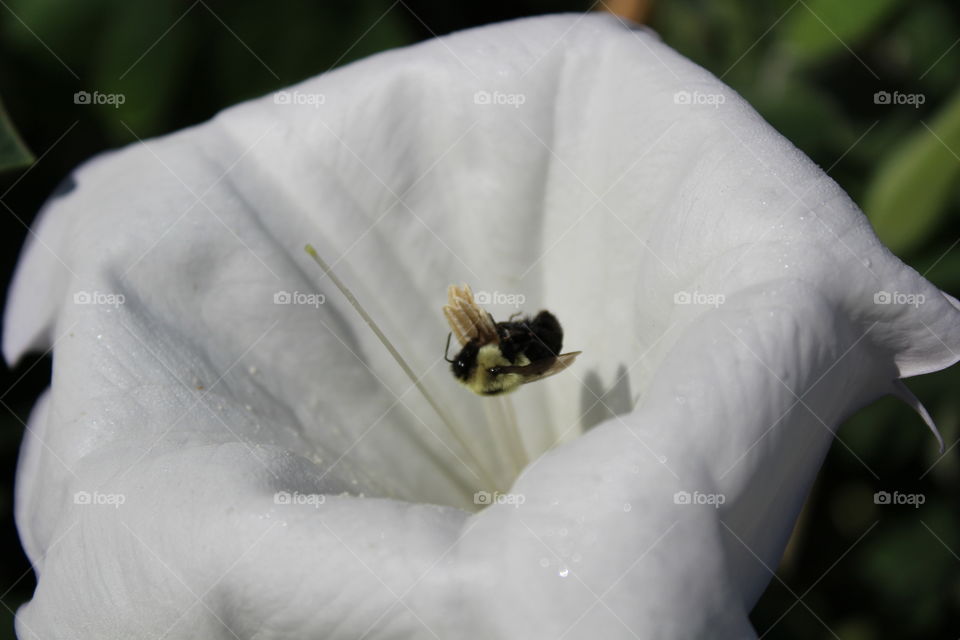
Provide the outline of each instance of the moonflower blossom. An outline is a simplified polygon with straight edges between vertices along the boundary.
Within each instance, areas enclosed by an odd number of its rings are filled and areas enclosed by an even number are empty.
[[[949,367],[960,352],[959,305],[882,247],[859,209],[833,180],[762,120],[734,91],[644,30],[604,14],[541,17],[478,28],[366,59],[224,111],[207,123],[98,156],[77,169],[46,205],[24,252],[10,293],[3,347],[8,361],[53,348],[53,380],[30,417],[17,475],[16,515],[22,541],[39,578],[34,598],[16,613],[19,638],[149,638],[756,638],[747,616],[768,583],[837,426],[859,408],[888,393],[902,397],[937,431],[900,379]],[[499,399],[473,396],[454,381],[441,354],[448,331],[440,311],[449,283],[468,283],[499,321],[519,310],[551,309],[565,326],[565,348],[584,352],[570,370]],[[447,419],[441,418],[302,247],[311,242],[390,339]]]

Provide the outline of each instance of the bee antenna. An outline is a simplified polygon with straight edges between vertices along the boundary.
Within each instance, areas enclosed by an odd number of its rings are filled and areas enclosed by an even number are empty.
[[[452,332],[448,333],[448,337],[447,339],[444,358],[447,363],[452,363],[456,361],[448,358],[448,353],[451,339],[452,335]]]

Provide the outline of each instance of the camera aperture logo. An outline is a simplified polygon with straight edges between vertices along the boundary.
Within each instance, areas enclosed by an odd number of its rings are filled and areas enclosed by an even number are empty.
[[[490,492],[483,490],[474,493],[474,504],[482,506],[499,505],[511,505],[517,508],[525,502],[525,496],[521,494],[502,493],[498,491]]]
[[[317,93],[300,92],[301,91],[280,91],[274,94],[273,100],[276,105],[284,105],[311,106],[315,108],[319,108],[326,103],[326,99],[325,94]]]
[[[325,295],[321,293],[314,293],[294,291],[293,292],[283,291],[274,292],[273,300],[274,304],[281,305],[301,305],[312,306],[316,308],[325,303]]]
[[[112,105],[115,109],[126,102],[125,94],[119,93],[102,93],[98,91],[89,92],[82,90],[76,92],[73,97],[74,104],[81,105]]]
[[[120,493],[103,493],[96,491],[92,492],[84,491],[77,491],[73,497],[73,502],[78,505],[111,506],[119,510],[120,505],[124,504],[126,499],[125,495]]]
[[[921,493],[908,494],[897,491],[891,492],[883,491],[879,491],[874,494],[874,504],[879,505],[906,505],[918,508],[925,503],[925,495]]]
[[[496,291],[491,292],[485,291],[479,291],[474,294],[474,298],[477,303],[481,305],[488,305],[492,304],[501,305],[509,305],[518,308],[524,304],[526,300],[524,294],[507,293]]]
[[[879,291],[874,294],[873,298],[874,304],[881,305],[908,305],[916,308],[925,303],[925,295],[917,293],[904,293],[896,291],[892,292],[884,291]]]
[[[326,495],[322,494],[293,492],[283,491],[279,491],[274,494],[274,503],[278,505],[307,505],[312,506],[317,509],[325,503]]]
[[[73,300],[75,304],[82,305],[99,305],[110,306],[117,308],[125,303],[125,295],[117,293],[94,291],[78,291],[74,293]]]
[[[692,493],[685,491],[679,491],[674,494],[673,499],[674,504],[681,505],[708,505],[718,509],[726,501],[725,494],[719,493],[703,493],[696,490]]]
[[[526,102],[526,96],[522,93],[507,93],[496,90],[492,92],[484,90],[479,90],[474,93],[473,98],[474,104],[481,105],[510,106],[518,108]]]
[[[681,90],[673,94],[673,103],[679,105],[706,106],[710,106],[716,109],[726,102],[726,96],[722,93],[708,93],[697,91],[690,92],[690,91]]]
[[[873,99],[875,104],[880,105],[908,105],[918,109],[926,101],[925,94],[919,93],[906,94],[898,91],[890,92],[883,90],[875,92]]]
[[[673,299],[675,305],[685,305],[712,306],[716,308],[725,303],[725,298],[724,294],[714,293],[707,293],[694,290],[693,292],[685,291],[679,291],[675,293]]]

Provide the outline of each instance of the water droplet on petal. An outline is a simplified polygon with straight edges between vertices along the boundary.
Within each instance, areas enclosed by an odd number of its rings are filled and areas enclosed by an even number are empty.
[[[561,566],[558,570],[558,576],[564,578],[568,576],[569,575],[569,571],[568,567],[564,566]]]

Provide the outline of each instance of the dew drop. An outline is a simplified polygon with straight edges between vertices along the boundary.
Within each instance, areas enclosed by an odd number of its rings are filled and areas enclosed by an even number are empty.
[[[569,574],[569,568],[565,566],[561,566],[558,570],[558,576],[562,578],[566,578]]]
[[[546,568],[548,567],[550,563],[548,558],[544,557],[545,558],[541,558],[539,563],[542,568]]]

